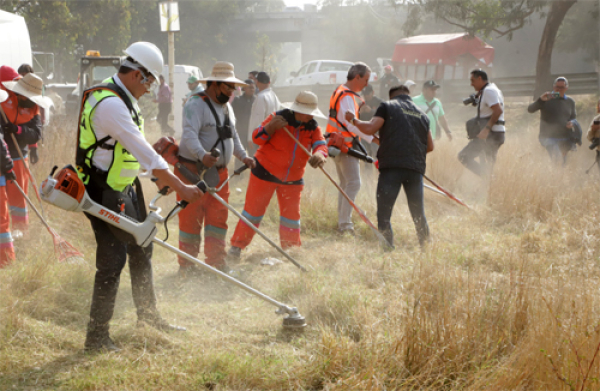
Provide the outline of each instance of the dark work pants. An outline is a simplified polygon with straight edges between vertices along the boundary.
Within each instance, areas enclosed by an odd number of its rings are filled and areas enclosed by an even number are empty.
[[[155,294],[154,292],[151,259],[152,253],[152,245],[143,248],[134,244],[128,244],[119,240],[113,233],[107,223],[97,218],[86,214],[92,225],[97,243],[96,262],[97,271],[95,275],[94,288],[90,313],[89,331],[108,331],[108,324],[113,315],[115,303],[119,285],[120,275],[128,256],[133,299],[137,310],[138,318],[151,317],[157,315]]]
[[[163,134],[172,135],[174,132],[173,128],[169,126],[168,122],[169,116],[171,112],[171,103],[159,103],[158,106],[157,122],[161,125],[161,131]]]
[[[377,186],[377,211],[378,227],[380,231],[390,244],[393,244],[393,233],[391,225],[391,219],[393,208],[402,186],[404,186],[404,190],[407,197],[408,205],[411,216],[415,225],[420,244],[423,245],[429,236],[429,230],[424,211],[423,193],[423,176],[418,172],[410,169],[394,168],[386,168],[379,171],[379,178]]]
[[[458,156],[460,162],[468,169],[480,177],[484,177],[491,174],[500,146],[505,142],[505,132],[490,132],[488,136],[485,140],[477,138],[471,139],[467,145],[461,151]],[[474,159],[479,158],[479,163]]]

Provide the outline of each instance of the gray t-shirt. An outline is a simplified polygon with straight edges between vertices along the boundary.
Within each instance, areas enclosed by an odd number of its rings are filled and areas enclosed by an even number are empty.
[[[235,117],[234,112],[229,103],[222,105],[211,100],[211,102],[219,118],[220,124],[224,126],[225,120],[223,109],[226,106],[229,114],[230,124],[232,129],[233,137],[217,143],[218,137],[215,119],[207,103],[201,98],[197,96],[191,96],[186,103],[183,109],[183,130],[179,150],[179,155],[187,159],[195,161],[201,161],[206,153],[208,153],[214,146],[220,150],[222,154],[216,164],[220,166],[229,164],[233,153],[240,161],[247,157],[246,151],[240,142],[239,137],[235,128]]]

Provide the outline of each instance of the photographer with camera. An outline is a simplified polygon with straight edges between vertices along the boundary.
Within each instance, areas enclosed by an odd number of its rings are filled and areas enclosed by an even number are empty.
[[[564,166],[566,162],[566,157],[568,152],[575,149],[575,144],[580,143],[580,134],[577,130],[579,126],[576,121],[576,115],[575,102],[565,94],[568,88],[568,80],[564,77],[558,77],[554,82],[552,91],[544,93],[534,102],[528,106],[528,112],[533,113],[540,110],[540,127],[539,140],[541,145],[545,147],[552,161],[556,163],[560,163]]]
[[[593,143],[589,147],[591,150],[596,149],[596,159],[595,163],[598,164],[599,169],[600,167],[600,99],[597,103],[597,115],[593,119],[588,129],[587,134],[587,139]]]
[[[486,72],[480,69],[470,71],[470,81],[476,93],[463,100],[463,104],[468,105],[470,104],[477,107],[477,116],[466,122],[469,143],[458,155],[459,161],[468,169],[480,177],[486,177],[490,175],[499,149],[505,140],[504,101],[503,94],[494,83],[490,83]],[[479,163],[475,160],[479,156]]]

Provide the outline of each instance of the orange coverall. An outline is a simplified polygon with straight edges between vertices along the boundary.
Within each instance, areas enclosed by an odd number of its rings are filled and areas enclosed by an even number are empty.
[[[300,234],[300,202],[303,185],[302,179],[309,156],[303,151],[298,146],[285,131],[279,130],[269,137],[264,128],[275,115],[282,115],[288,122],[287,128],[308,150],[317,151],[327,157],[328,155],[326,143],[320,128],[313,119],[308,123],[300,123],[295,120],[293,112],[287,109],[269,115],[258,128],[253,131],[252,138],[253,142],[259,146],[255,156],[257,167],[252,170],[246,195],[243,215],[258,228],[274,192],[277,193],[280,212],[280,241],[283,249],[301,245]],[[237,225],[230,245],[244,249],[249,245],[255,233],[247,224],[240,220]]]

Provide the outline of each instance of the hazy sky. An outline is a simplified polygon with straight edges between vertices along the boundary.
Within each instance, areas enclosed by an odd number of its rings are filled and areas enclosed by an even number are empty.
[[[284,1],[287,6],[298,6],[302,8],[305,3],[312,4],[316,4],[318,0],[284,0]]]

